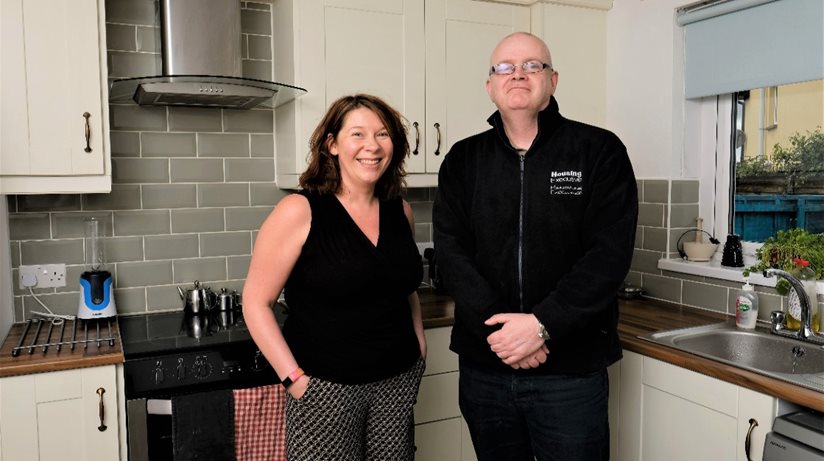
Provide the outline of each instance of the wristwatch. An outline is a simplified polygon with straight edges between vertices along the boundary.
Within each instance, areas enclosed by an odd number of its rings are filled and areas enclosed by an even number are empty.
[[[538,333],[539,337],[544,341],[549,341],[550,337],[549,333],[543,324],[539,321],[538,322],[538,328],[539,326]]]

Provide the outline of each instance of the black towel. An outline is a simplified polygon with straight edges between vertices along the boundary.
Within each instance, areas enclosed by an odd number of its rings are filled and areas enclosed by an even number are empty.
[[[172,397],[173,438],[174,460],[179,461],[205,460],[212,461],[234,461],[234,406],[232,389],[214,391]]]

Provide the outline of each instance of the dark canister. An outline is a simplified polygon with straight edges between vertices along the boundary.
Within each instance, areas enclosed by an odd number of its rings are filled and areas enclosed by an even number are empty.
[[[729,234],[723,248],[721,264],[722,266],[733,267],[742,267],[744,266],[742,245],[740,236],[735,234]]]

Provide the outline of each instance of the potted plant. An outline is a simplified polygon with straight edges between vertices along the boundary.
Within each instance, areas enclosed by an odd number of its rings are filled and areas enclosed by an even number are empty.
[[[803,229],[794,228],[784,231],[778,231],[777,236],[768,238],[756,253],[757,263],[745,270],[745,277],[751,272],[761,272],[769,267],[778,268],[790,272],[794,271],[796,258],[807,260],[815,271],[817,280],[824,279],[824,233],[818,234],[811,233]],[[790,284],[782,278],[777,281],[776,289],[780,295],[788,295]]]

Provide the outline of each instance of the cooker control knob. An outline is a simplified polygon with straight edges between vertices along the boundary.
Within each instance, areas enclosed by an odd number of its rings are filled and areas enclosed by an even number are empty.
[[[268,364],[263,356],[261,351],[257,350],[254,355],[252,369],[255,371],[261,371],[265,369]]]
[[[192,367],[192,373],[196,379],[204,379],[210,376],[212,372],[212,366],[206,360],[206,356],[199,356],[195,358],[194,363]]]
[[[161,361],[157,361],[156,364],[154,371],[154,380],[156,385],[158,385],[162,383],[165,379],[164,372]]]
[[[182,381],[185,379],[186,375],[186,367],[185,367],[183,358],[178,358],[178,364],[176,368],[176,374],[178,381]]]

